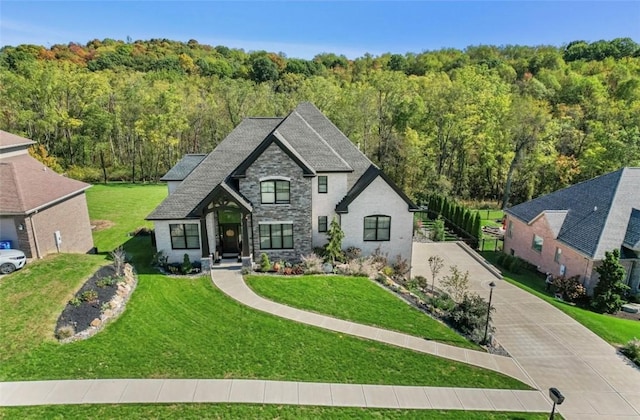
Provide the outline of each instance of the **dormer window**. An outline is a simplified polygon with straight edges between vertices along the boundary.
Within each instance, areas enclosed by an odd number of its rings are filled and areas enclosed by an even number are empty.
[[[290,182],[285,180],[267,180],[261,182],[261,204],[290,204]]]

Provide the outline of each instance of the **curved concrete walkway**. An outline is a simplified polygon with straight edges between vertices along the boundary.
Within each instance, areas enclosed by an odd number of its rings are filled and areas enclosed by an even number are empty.
[[[477,366],[496,371],[515,378],[525,383],[535,387],[533,382],[513,358],[448,345],[402,333],[356,323],[298,309],[268,300],[258,295],[246,285],[240,272],[240,264],[234,264],[224,263],[212,269],[211,274],[214,284],[223,292],[232,298],[252,308],[280,317],[329,330],[359,337],[384,343]]]
[[[549,387],[557,387],[567,398],[559,410],[566,419],[621,419],[640,418],[640,369],[633,366],[623,357],[616,353],[616,349],[560,310],[539,298],[507,282],[499,280],[456,243],[415,243],[413,248],[412,275],[421,275],[431,278],[427,259],[433,255],[440,255],[446,262],[440,277],[448,273],[449,267],[456,264],[460,270],[470,272],[470,289],[487,298],[489,294],[489,282],[494,281],[498,284],[493,293],[493,304],[496,309],[493,319],[496,329],[496,338],[533,380],[536,388],[546,391]],[[640,322],[638,328],[640,338]]]

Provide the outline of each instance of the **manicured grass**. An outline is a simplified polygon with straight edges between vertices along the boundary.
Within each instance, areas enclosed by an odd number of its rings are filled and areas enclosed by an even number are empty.
[[[483,226],[487,226],[498,227],[502,225],[501,221],[505,213],[501,210],[477,210],[480,214],[481,218],[481,222]],[[497,221],[500,220],[500,222]]]
[[[44,337],[24,351],[13,351],[0,365],[0,380],[11,380],[118,378],[254,378],[304,381],[501,388],[527,389],[525,385],[514,379],[489,371],[435,357],[318,329],[257,312],[232,301],[214,288],[209,278],[178,279],[157,275],[140,275],[138,286],[121,318],[90,339],[61,346]],[[23,314],[22,325],[29,326],[57,316],[64,300],[42,304],[34,310]],[[14,329],[3,337],[9,342],[22,333]],[[37,288],[22,295],[20,300],[25,301],[38,292]],[[13,287],[13,281],[7,281],[7,289]],[[41,279],[43,286],[47,287],[48,279]],[[10,297],[5,294],[0,306]]]
[[[128,235],[137,228],[143,226],[152,227],[152,223],[143,219],[167,196],[167,187],[163,184],[139,184],[115,183],[104,185],[95,185],[86,191],[91,220],[105,220],[114,223],[110,228],[94,232],[94,243],[99,252],[108,252],[123,244],[129,239]]]
[[[96,255],[56,254],[41,260],[33,260],[22,269],[4,277],[0,282],[0,360],[2,365],[10,358],[28,352],[44,342],[54,342],[53,333],[56,321],[66,303],[98,267],[106,263],[104,256]]]
[[[267,298],[295,307],[329,315],[342,319],[385,328],[456,346],[474,349],[481,349],[477,345],[469,341],[441,323],[405,303],[368,279],[361,277],[327,276],[302,276],[298,277],[278,276],[258,276],[252,275],[246,277],[247,284],[259,294]]]
[[[76,418],[80,419],[91,418],[119,418],[136,419],[159,418],[188,418],[192,419],[215,418],[305,419],[371,419],[415,419],[434,420],[463,419],[470,420],[543,420],[549,418],[547,413],[494,413],[485,411],[425,410],[404,410],[361,408],[348,408],[305,406],[234,404],[159,404],[152,405],[128,404],[126,405],[75,405],[23,407],[12,407],[0,408],[0,416],[7,419]],[[557,414],[555,418],[562,419]]]
[[[544,290],[544,279],[531,272],[525,272],[521,274],[515,274],[502,269],[505,280],[545,300],[561,310],[592,331],[606,341],[615,346],[623,345],[635,338],[640,338],[640,323],[637,321],[617,318],[610,315],[596,313],[555,299],[550,293]],[[486,252],[481,254],[489,261],[495,264],[497,254],[493,252]]]

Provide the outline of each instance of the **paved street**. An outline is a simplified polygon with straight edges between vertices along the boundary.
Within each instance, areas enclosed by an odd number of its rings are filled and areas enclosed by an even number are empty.
[[[413,254],[413,276],[420,275],[431,278],[427,259],[432,255],[439,255],[445,259],[445,267],[439,275],[449,274],[449,266],[456,265],[463,271],[470,271],[471,289],[488,299],[490,282],[495,281],[497,285],[493,293],[493,303],[496,308],[494,319],[496,327],[496,338],[533,380],[537,388],[544,390],[553,387],[559,388],[566,397],[566,401],[560,408],[560,412],[569,419],[609,418],[613,419],[630,418],[640,418],[640,370],[630,364],[610,345],[586,328],[548,303],[504,281],[499,280],[455,243],[415,243]]]

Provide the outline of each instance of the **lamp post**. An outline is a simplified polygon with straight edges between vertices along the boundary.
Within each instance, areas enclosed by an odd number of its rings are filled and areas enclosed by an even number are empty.
[[[560,405],[564,402],[565,398],[562,394],[557,388],[553,387],[549,389],[549,395],[553,402],[552,410],[550,414],[549,420],[553,420],[554,418],[556,404]]]
[[[488,329],[490,316],[491,307],[492,295],[493,290],[496,286],[495,282],[492,281],[489,285],[490,289],[490,292],[488,305],[486,322],[484,336],[483,343],[486,344],[487,340]]]

